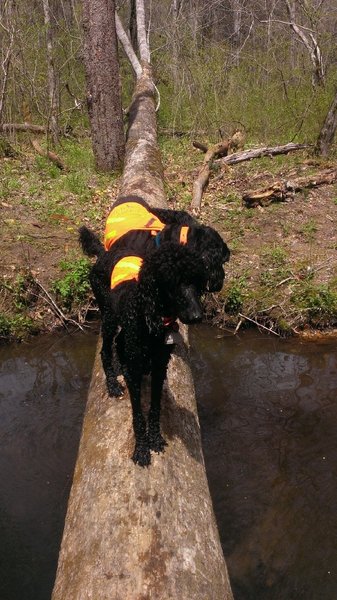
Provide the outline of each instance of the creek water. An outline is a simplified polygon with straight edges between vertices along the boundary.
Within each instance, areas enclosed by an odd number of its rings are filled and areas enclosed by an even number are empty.
[[[64,519],[77,452],[86,397],[98,334],[67,335],[43,336],[28,344],[4,346],[0,348],[0,537],[0,600],[49,600],[54,582],[59,546],[62,534]]]
[[[337,600],[337,340],[304,343],[297,340],[279,340],[273,336],[263,336],[252,331],[236,336],[219,337],[219,332],[212,329],[200,327],[191,331],[192,355],[207,474],[224,552],[229,569],[235,600]]]
[[[191,354],[208,478],[221,539],[231,578],[235,600],[337,600],[337,340],[301,343],[297,340],[281,340],[249,331],[234,337],[204,326],[190,328]],[[78,445],[97,339],[96,332],[39,338],[32,343],[0,347],[0,478],[0,600],[49,600],[54,580],[65,512]]]

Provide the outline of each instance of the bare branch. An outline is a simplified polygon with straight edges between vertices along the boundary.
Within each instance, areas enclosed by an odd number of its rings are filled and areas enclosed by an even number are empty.
[[[293,25],[292,21],[286,21],[278,19],[270,19],[266,20],[259,20],[260,23],[265,24],[273,23],[277,23],[289,26],[291,26]],[[313,29],[306,27],[302,25],[297,25],[298,28],[311,32],[312,34],[313,30]]]
[[[325,76],[322,55],[318,43],[313,34],[310,31],[310,40],[305,34],[303,30],[305,28],[298,26],[295,22],[295,16],[294,7],[289,0],[285,0],[286,5],[290,20],[289,25],[308,51],[314,69],[313,76],[313,85],[324,85],[325,81]]]
[[[122,45],[126,55],[129,60],[132,67],[136,75],[137,79],[142,75],[142,68],[137,56],[136,55],[126,32],[125,31],[121,21],[116,11],[115,15],[116,29],[117,35],[119,40]]]

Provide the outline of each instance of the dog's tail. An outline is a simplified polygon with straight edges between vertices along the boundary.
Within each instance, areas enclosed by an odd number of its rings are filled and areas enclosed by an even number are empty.
[[[82,247],[84,253],[91,257],[95,256],[99,256],[105,252],[104,246],[96,234],[85,226],[81,226],[79,230],[79,241]]]

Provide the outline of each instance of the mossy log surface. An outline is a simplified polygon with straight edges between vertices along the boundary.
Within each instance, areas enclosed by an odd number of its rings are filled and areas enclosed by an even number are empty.
[[[193,383],[189,363],[186,330],[182,328],[184,338],[171,359],[162,400],[162,432],[169,443],[164,454],[152,454],[152,463],[147,469],[136,466],[131,459],[134,443],[130,404],[127,394],[118,400],[108,398],[98,350],[96,356],[73,483],[70,496],[55,585],[51,600],[146,600],[214,600],[233,599],[215,520],[205,472]],[[138,107],[129,132],[125,169],[121,195],[140,193],[153,205],[165,207],[161,163],[156,141],[154,105],[150,72],[147,67],[138,83],[134,97]],[[138,122],[143,116],[146,124],[142,127]],[[144,392],[145,402],[148,395],[146,381]]]

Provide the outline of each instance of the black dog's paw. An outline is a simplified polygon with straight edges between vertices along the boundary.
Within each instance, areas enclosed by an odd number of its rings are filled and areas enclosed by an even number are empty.
[[[136,446],[132,458],[133,462],[137,465],[142,466],[140,467],[145,467],[149,466],[151,462],[151,457],[149,447],[141,445],[143,446]]]
[[[167,443],[160,433],[156,432],[158,433],[152,433],[154,434],[149,433],[149,446],[151,450],[157,453],[161,453],[164,452],[165,448],[167,445]]]
[[[109,396],[117,398],[123,396],[124,392],[124,387],[115,379],[111,381],[107,381],[107,387]]]

